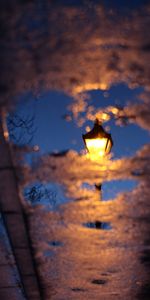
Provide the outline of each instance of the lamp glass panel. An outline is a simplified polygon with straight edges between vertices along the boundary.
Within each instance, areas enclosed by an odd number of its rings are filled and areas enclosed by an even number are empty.
[[[97,138],[95,139],[87,139],[85,140],[87,148],[90,154],[90,157],[95,160],[99,158],[99,157],[103,157],[106,153],[106,148],[107,140],[109,139],[105,138]]]
[[[107,147],[105,152],[106,152],[107,155],[110,151],[112,146],[112,144],[110,140],[109,139],[108,142]]]

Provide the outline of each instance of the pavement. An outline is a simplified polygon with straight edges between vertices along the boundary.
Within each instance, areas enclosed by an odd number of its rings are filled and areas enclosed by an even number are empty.
[[[7,233],[3,220],[2,215],[0,215],[0,279],[1,277],[0,284],[0,299],[22,300],[25,300],[24,290],[22,284],[21,280],[16,263],[11,247],[7,234]]]
[[[0,154],[1,158],[0,163],[0,212],[7,235],[14,258],[23,292],[27,300],[35,300],[42,299],[38,278],[34,261],[33,251],[28,230],[26,220],[19,197],[16,174],[14,169],[10,150],[8,145],[3,136],[3,131],[0,126]],[[15,293],[17,292],[17,288],[15,284],[12,280],[11,269],[7,262],[6,255],[3,250],[3,246],[1,242],[1,256],[0,275],[2,279],[0,286],[0,299],[5,300],[9,300],[15,299]]]

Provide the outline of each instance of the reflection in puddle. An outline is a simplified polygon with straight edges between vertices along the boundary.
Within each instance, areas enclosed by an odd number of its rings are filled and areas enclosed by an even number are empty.
[[[106,283],[107,283],[107,281],[103,279],[94,279],[93,281],[92,279],[92,284],[102,285]]]
[[[44,257],[52,257],[54,254],[54,252],[48,249],[44,251],[43,254]]]
[[[138,182],[135,180],[113,180],[109,182],[104,182],[102,185],[102,200],[106,201],[110,199],[113,199],[117,197],[117,194],[124,192],[128,192],[132,190],[136,187]]]
[[[58,247],[63,246],[63,243],[59,241],[54,241],[56,240],[48,242],[48,245],[51,246]]]
[[[112,228],[111,224],[108,222],[94,221],[96,222],[88,222],[83,224],[85,227],[93,229],[98,229],[107,230],[111,230]]]
[[[147,232],[149,223],[144,219],[145,213],[145,207],[141,201],[143,201],[143,188],[139,189],[137,198],[137,190],[130,193],[130,201],[128,201],[129,195],[128,193],[113,201],[104,202],[99,200],[96,193],[91,194],[91,199],[83,201],[71,201],[61,206],[58,212],[54,211],[41,211],[42,225],[39,229],[39,219],[34,218],[37,228],[38,234],[46,240],[49,248],[42,252],[45,257],[42,261],[42,277],[46,291],[46,300],[52,299],[53,300],[63,299],[72,300],[83,300],[90,299],[99,300],[101,294],[101,299],[112,300],[131,299],[135,299],[144,282],[145,270],[145,264],[149,267],[149,251],[144,251],[145,247],[144,242],[146,238],[145,232]],[[145,194],[148,195],[149,187],[148,182],[148,191],[146,184],[144,187]],[[54,288],[55,293],[51,292]],[[62,220],[64,225],[66,226],[62,226]],[[149,206],[146,206],[147,211]],[[52,287],[49,290],[48,286]]]
[[[145,185],[136,189],[128,195],[123,194],[114,201],[100,202],[101,193],[96,193],[90,185],[98,184],[102,181],[123,178],[140,178],[149,183],[148,171],[149,161],[149,146],[145,147],[132,157],[125,158],[118,160],[91,163],[90,159],[78,154],[75,150],[80,151],[83,146],[81,142],[81,130],[77,131],[71,126],[63,126],[61,115],[63,108],[62,103],[69,103],[63,96],[48,95],[45,90],[61,90],[63,94],[68,94],[76,100],[70,104],[71,115],[82,125],[84,121],[92,121],[97,117],[103,120],[109,120],[108,115],[112,118],[108,124],[111,128],[111,132],[114,142],[114,154],[119,157],[123,157],[127,152],[132,153],[141,145],[149,141],[148,136],[142,133],[133,123],[149,129],[149,113],[148,115],[150,85],[149,74],[150,44],[147,29],[150,25],[149,16],[150,6],[143,8],[128,15],[126,9],[122,15],[110,7],[106,7],[97,3],[110,1],[60,1],[39,1],[38,9],[31,5],[23,8],[21,16],[25,13],[23,19],[18,12],[17,5],[11,22],[7,22],[9,11],[3,13],[6,30],[3,39],[4,66],[4,73],[1,91],[4,95],[3,101],[10,99],[11,107],[11,99],[25,91],[32,90],[30,97],[38,100],[41,93],[45,101],[36,101],[39,113],[35,114],[36,124],[43,129],[34,138],[33,144],[39,145],[42,149],[41,153],[48,152],[47,156],[42,158],[41,163],[36,165],[33,158],[33,171],[25,167],[21,172],[21,177],[25,176],[24,184],[28,184],[24,191],[24,198],[34,207],[29,214],[33,242],[36,246],[39,257],[44,256],[43,264],[39,271],[47,293],[45,300],[108,300],[135,299],[137,293],[136,284],[143,281],[143,265],[149,265],[149,251],[143,251],[145,236],[149,236],[150,223],[144,220],[146,213],[150,214],[149,195],[149,190]],[[105,200],[114,198],[119,192],[132,190],[136,184],[132,181],[114,181],[103,184],[102,198]],[[100,106],[102,101],[97,101],[97,108],[87,95],[82,93],[92,89],[101,91],[104,98],[114,99],[108,103],[107,112],[102,112]],[[51,155],[48,153],[53,149],[71,148],[71,139],[77,139],[77,145],[73,146],[74,151],[67,151]],[[141,286],[145,289],[140,299],[150,299],[150,287],[143,282]],[[75,203],[68,203],[59,185],[64,184],[67,197],[80,200]],[[13,49],[8,60],[9,68],[6,63],[8,56],[7,46],[9,37]],[[110,88],[121,83],[127,83],[128,89],[118,85],[118,90],[116,95]],[[107,274],[111,270],[119,270],[116,273],[112,272],[107,285],[107,280],[103,279],[101,274]],[[15,162],[17,180],[20,168]],[[54,98],[54,106],[51,101],[47,102],[45,98]],[[76,2],[83,2],[89,5],[75,5]],[[124,130],[117,128],[119,124],[124,125]],[[77,298],[71,296],[74,292],[78,292]],[[40,102],[45,103],[45,107],[38,106]],[[41,204],[47,208],[41,212]],[[84,298],[82,287],[87,291]],[[111,223],[114,227],[111,232],[104,231],[112,229]],[[45,250],[45,241],[49,241],[47,246]],[[132,90],[132,97],[127,93]],[[13,187],[13,180],[8,186]],[[20,27],[16,32],[17,23]],[[132,104],[127,104],[128,98]],[[143,250],[141,260],[139,255]],[[106,220],[110,222],[103,222],[99,220]],[[131,101],[135,98],[136,103]],[[28,117],[29,112],[25,109]],[[33,20],[29,21],[31,15]],[[51,2],[56,2],[56,6]],[[115,125],[111,121],[116,121]]]
[[[71,290],[74,292],[85,292],[86,290],[82,288],[72,288]]]
[[[24,196],[27,202],[28,202],[34,206],[40,204],[44,205],[47,209],[48,210],[53,210],[57,209],[59,205],[65,203],[66,201],[66,199],[62,190],[59,185],[52,183],[48,183],[44,184],[39,182],[34,182],[34,183],[24,188]]]

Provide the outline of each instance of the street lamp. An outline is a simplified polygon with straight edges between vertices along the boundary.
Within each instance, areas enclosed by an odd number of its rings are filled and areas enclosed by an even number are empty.
[[[102,126],[98,119],[96,119],[93,129],[85,134],[82,135],[85,146],[90,155],[90,158],[93,160],[97,160],[105,156],[110,153],[111,149],[113,145],[113,141],[110,134],[105,131]],[[99,185],[95,185],[97,189],[101,190],[101,184]]]
[[[105,131],[101,125],[101,124],[98,119],[96,119],[93,129],[87,133],[82,135],[83,139],[84,142],[87,150],[90,154],[92,160],[96,160],[102,157],[103,157],[109,153],[110,153],[111,149],[113,145],[113,142],[110,134]]]

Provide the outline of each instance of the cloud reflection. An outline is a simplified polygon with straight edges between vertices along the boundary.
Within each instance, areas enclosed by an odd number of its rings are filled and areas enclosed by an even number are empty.
[[[105,202],[100,202],[94,194],[86,201],[75,201],[64,204],[59,212],[43,212],[38,208],[34,210],[31,220],[32,235],[35,231],[37,236],[33,236],[37,252],[36,257],[40,264],[39,269],[41,277],[44,283],[45,299],[57,299],[61,296],[65,299],[82,299],[93,298],[98,300],[100,294],[105,299],[131,299],[136,299],[137,293],[142,294],[140,290],[146,281],[147,275],[147,270],[144,266],[143,261],[145,261],[145,253],[146,248],[144,239],[148,236],[149,232],[148,225],[148,219],[150,208],[148,199],[149,189],[149,183],[144,182],[143,186],[137,187],[135,191],[121,195],[115,201]],[[50,237],[53,240],[59,241],[60,247],[54,247],[52,243],[46,244],[45,241],[49,241]],[[104,230],[100,229],[101,224],[108,224],[112,226],[111,230]],[[43,253],[53,251],[53,256],[44,257]],[[82,225],[89,224],[89,228]],[[41,223],[39,228],[39,219]],[[147,220],[144,216],[147,215]],[[99,230],[96,230],[94,226]]]
[[[15,1],[10,17],[11,4],[2,6],[2,19],[3,29],[1,55],[2,61],[2,65],[1,70],[2,74],[1,91],[3,101],[1,104],[7,103],[12,104],[13,96],[28,90],[39,91],[40,87],[51,89],[61,90],[77,98],[79,93],[94,89],[106,90],[113,84],[122,82],[127,84],[131,88],[142,86],[148,91],[150,87],[149,77],[149,66],[148,64],[150,52],[150,41],[147,29],[150,25],[149,12],[149,6],[141,8],[139,11],[133,11],[128,15],[119,15],[113,10],[106,10],[103,6],[98,4],[93,6],[92,10],[87,6],[70,6],[56,5],[52,2],[45,2],[39,6],[34,2],[29,2]]]
[[[113,117],[118,123],[133,122],[148,130],[150,121],[148,113],[149,109],[150,71],[149,65],[150,57],[150,37],[149,33],[150,21],[149,15],[150,6],[144,7],[139,11],[134,11],[127,15],[118,15],[114,10],[107,10],[100,5],[94,5],[92,9],[76,6],[63,6],[55,5],[53,1],[36,2],[32,1],[15,1],[13,5],[9,2],[2,4],[1,22],[3,27],[2,35],[1,60],[1,67],[2,79],[0,87],[1,96],[0,101],[1,106],[12,107],[17,96],[31,90],[38,97],[41,90],[61,90],[74,98],[70,106],[73,116],[77,119],[85,111],[85,120],[79,120],[81,125],[86,120],[94,120],[95,116],[106,121]],[[22,167],[23,172],[22,185],[24,187],[35,182],[56,182],[65,187],[67,197],[76,200],[62,205],[59,211],[42,211],[40,207],[35,207],[30,218],[31,234],[36,250],[36,258],[40,265],[39,270],[45,289],[46,299],[99,299],[100,294],[103,299],[136,299],[137,287],[142,286],[146,275],[139,255],[144,249],[145,245],[143,241],[149,235],[148,223],[150,211],[149,202],[149,158],[150,146],[146,145],[132,157],[112,160],[106,158],[100,161],[92,162],[87,155],[71,151],[55,155],[50,154],[42,157],[38,164],[34,164],[33,168],[26,166]],[[125,83],[130,89],[141,86],[144,92],[138,96],[142,102],[118,108],[109,106],[104,110],[97,110],[88,104],[89,97],[86,93],[92,89],[108,90],[113,84]],[[115,201],[101,202],[97,191],[87,188],[84,183],[92,185],[105,181],[117,180],[126,178],[139,179],[140,183],[132,192],[120,194]],[[112,224],[112,230],[108,231],[98,230],[92,230],[82,225],[97,222]]]
[[[63,186],[67,197],[73,199],[90,199],[93,194],[97,192],[93,190],[92,186],[101,184],[106,181],[131,179],[136,180],[142,182],[149,179],[150,170],[149,169],[150,164],[149,163],[149,153],[150,149],[149,145],[145,145],[142,149],[138,151],[134,156],[125,158],[126,157],[116,160],[111,160],[106,157],[101,160],[95,162],[89,159],[87,155],[78,153],[74,151],[63,152],[59,154],[55,155],[51,154],[42,156],[40,160],[36,165],[34,161],[34,168],[28,166],[24,166],[23,173],[24,175],[22,183],[21,183],[23,187],[28,187],[29,182],[32,186],[35,182],[52,183],[56,183]]]

